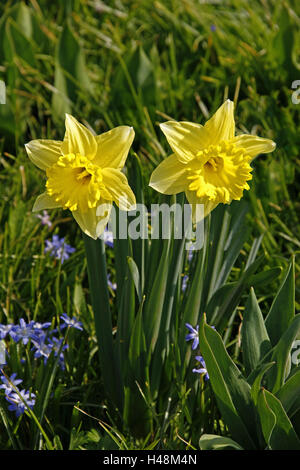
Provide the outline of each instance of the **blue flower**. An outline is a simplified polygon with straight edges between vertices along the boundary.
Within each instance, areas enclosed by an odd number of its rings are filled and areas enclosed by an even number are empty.
[[[29,409],[28,408],[32,409],[35,404],[35,394],[29,392],[24,389],[19,391],[19,394],[15,392],[10,393],[10,394],[5,397],[7,401],[11,403],[12,404],[7,407],[11,411],[15,411],[17,417],[24,413],[25,409]],[[21,396],[25,402],[25,403],[22,401]],[[20,393],[21,397],[19,395]]]
[[[0,376],[0,379],[2,383],[0,386],[0,389],[2,389],[4,390],[6,395],[8,395],[15,391],[15,389],[21,382],[22,384],[22,379],[16,379],[16,373],[13,373],[9,379],[8,379],[3,375]]]
[[[42,330],[49,328],[50,325],[51,327],[51,322],[47,322],[43,323],[35,322],[34,329],[35,330],[35,334],[39,337],[43,337],[45,334],[46,333]]]
[[[4,325],[0,324],[0,340],[4,339],[7,335],[13,326],[14,325],[8,324],[9,325]]]
[[[40,219],[42,225],[48,225],[48,227],[51,227],[52,225],[52,221],[51,223],[50,217],[47,211],[45,210],[43,210],[43,215],[39,214],[35,216]]]
[[[37,358],[44,357],[44,363],[46,364],[47,361],[52,351],[52,346],[51,342],[46,343],[46,339],[47,339],[46,335],[44,335],[39,337],[38,341],[34,340],[33,341],[33,346],[32,350],[35,350],[34,357]]]
[[[198,347],[199,343],[199,334],[198,329],[199,331],[199,325],[196,326],[196,329],[192,327],[189,323],[186,323],[185,325],[188,329],[191,332],[186,335],[185,340],[188,341],[193,340],[192,349],[194,350]]]
[[[72,319],[65,313],[63,313],[60,317],[63,321],[64,323],[60,326],[61,329],[67,327],[72,327],[79,330],[83,330],[82,325],[83,324],[74,317]]]
[[[188,275],[184,275],[183,279],[182,280],[182,288],[181,286],[182,292],[185,292],[186,289],[188,284],[188,279],[189,279]]]
[[[59,338],[53,337],[52,340],[52,349],[56,358],[59,353],[59,364],[62,369],[66,368],[65,367],[64,362],[64,356],[63,351],[68,348],[68,344],[67,346],[66,344],[62,346],[63,340],[64,342],[63,338],[57,339]]]
[[[52,237],[52,241],[48,240],[44,240],[46,245],[44,251],[45,253],[50,252],[50,255],[59,260],[60,260],[62,264],[64,261],[68,259],[70,254],[74,253],[76,251],[75,248],[74,248],[69,245],[65,243],[64,238],[60,239],[58,235],[53,235]]]
[[[116,283],[112,283],[110,280],[110,272],[107,276],[108,287],[109,286],[114,292],[117,288],[117,284]]]
[[[114,244],[113,232],[109,231],[106,225],[104,232],[101,236],[105,244],[111,248],[113,248]]]
[[[12,325],[12,327],[9,331],[9,333],[12,338],[15,342],[17,342],[21,340],[24,345],[26,345],[30,339],[37,339],[35,328],[35,323],[34,321],[30,321],[27,325],[24,319],[20,319],[19,324],[20,325]]]
[[[192,372],[202,374],[204,374],[204,380],[209,380],[209,375],[207,371],[205,362],[202,356],[195,356],[196,361],[200,362],[199,363],[199,367],[200,365],[201,367],[192,369]]]

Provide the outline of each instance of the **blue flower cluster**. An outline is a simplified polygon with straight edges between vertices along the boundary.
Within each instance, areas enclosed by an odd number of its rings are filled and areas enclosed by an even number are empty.
[[[11,338],[15,342],[27,345],[30,340],[32,345],[31,351],[34,351],[34,358],[38,359],[42,357],[45,364],[52,352],[58,359],[58,363],[63,370],[65,368],[64,361],[64,350],[68,347],[64,342],[64,338],[54,336],[58,331],[57,329],[49,330],[51,322],[40,323],[33,321],[27,323],[22,317],[17,324],[10,324],[6,325],[0,324],[0,340]],[[15,411],[17,417],[24,413],[26,408],[33,408],[35,401],[35,394],[24,389],[20,390],[16,387],[23,381],[17,378],[14,372],[8,380],[5,375],[0,375],[0,389],[5,390],[5,398],[11,405],[7,408],[11,411]],[[82,325],[75,317],[71,318],[64,312],[60,317],[62,321],[59,329],[62,330],[65,328],[74,328],[79,330],[83,330]]]
[[[4,339],[9,335],[15,343],[22,342],[25,346],[30,340],[33,346],[32,349],[34,352],[34,357],[37,358],[44,357],[44,363],[46,363],[52,351],[55,357],[59,356],[59,364],[62,369],[64,369],[64,357],[63,352],[68,346],[63,344],[65,338],[57,338],[55,335],[58,329],[48,330],[51,325],[51,322],[41,323],[33,321],[26,323],[24,319],[21,318],[18,325],[11,324],[5,325],[0,324],[0,340]],[[62,322],[60,325],[60,330],[69,327],[82,330],[82,323],[74,318],[76,317],[71,318],[65,313],[60,316]]]
[[[56,259],[60,260],[61,262],[62,263],[70,257],[68,256],[76,251],[76,249],[72,247],[66,243],[65,244],[64,238],[59,238],[59,236],[58,235],[54,235],[53,234],[51,242],[50,240],[45,240],[45,247],[44,252],[47,253],[49,252],[51,256],[52,256]]]
[[[36,395],[33,393],[24,389],[20,390],[18,388],[18,384],[22,383],[22,379],[17,379],[14,372],[9,379],[4,375],[0,376],[1,383],[0,388],[4,390],[6,400],[11,404],[7,407],[10,411],[14,411],[17,417],[24,413],[26,409],[30,408],[30,409],[34,408]]]
[[[186,328],[190,331],[189,332],[185,337],[186,341],[190,341],[191,340],[193,341],[192,345],[192,349],[195,350],[199,347],[199,325],[196,325],[195,329],[192,325],[188,324],[190,323],[185,323]],[[197,362],[197,367],[192,369],[192,372],[196,373],[203,374],[204,378],[205,381],[209,380],[209,375],[207,371],[206,366],[204,359],[201,355],[196,355],[195,358]],[[211,327],[215,329],[214,325]]]

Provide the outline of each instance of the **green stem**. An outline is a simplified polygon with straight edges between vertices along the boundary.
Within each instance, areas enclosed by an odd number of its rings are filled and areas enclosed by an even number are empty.
[[[105,389],[109,398],[120,408],[122,407],[122,399],[119,369],[114,352],[112,330],[112,323],[109,302],[109,296],[107,278],[105,247],[103,240],[99,239],[95,240],[84,234],[84,239],[88,271],[88,275],[92,306],[94,314],[95,326],[100,358],[100,365]]]

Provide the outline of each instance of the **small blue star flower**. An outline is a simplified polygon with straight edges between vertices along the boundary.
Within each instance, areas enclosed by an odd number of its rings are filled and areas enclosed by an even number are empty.
[[[21,340],[24,345],[26,345],[30,339],[37,339],[36,333],[35,330],[35,321],[30,321],[27,325],[24,319],[20,319],[19,324],[20,325],[13,325],[9,332],[10,335],[15,342],[19,342]]]
[[[188,275],[184,275],[182,281],[182,287],[181,285],[182,292],[185,292],[188,284],[188,279],[189,279]]]
[[[48,342],[46,344],[46,339],[47,339],[46,335],[42,335],[44,336],[40,336],[38,341],[33,340],[33,342],[34,346],[33,346],[32,350],[35,350],[34,357],[37,358],[44,357],[44,363],[45,365],[52,351],[52,344]]]
[[[61,329],[67,327],[72,327],[79,330],[83,330],[82,325],[83,324],[74,317],[72,319],[65,313],[63,313],[60,317],[63,321],[64,323],[60,326]]]
[[[108,227],[106,226],[104,231],[101,236],[105,244],[111,248],[113,248],[114,244],[113,232],[108,230]]]
[[[51,256],[52,256],[56,259],[60,260],[61,262],[62,263],[69,258],[69,255],[75,252],[75,248],[74,248],[69,245],[65,243],[64,238],[60,239],[58,235],[53,235],[52,237],[52,241],[48,240],[44,240],[46,245],[44,251],[45,253],[49,252]]]
[[[65,367],[64,362],[64,356],[63,351],[67,349],[68,347],[68,345],[66,344],[62,346],[63,340],[63,338],[57,339],[56,337],[52,337],[52,349],[54,352],[54,356],[55,354],[56,358],[59,353],[59,364],[62,370],[64,370]]]
[[[195,356],[196,361],[198,361],[201,367],[192,369],[192,372],[202,374],[204,374],[204,381],[209,380],[209,375],[207,371],[205,362],[202,356]]]
[[[185,325],[188,329],[191,332],[186,335],[185,340],[188,341],[193,340],[192,349],[194,350],[198,347],[199,343],[199,325],[196,326],[196,329],[192,327],[193,326],[188,323],[185,324]]]
[[[24,380],[20,379],[16,379],[16,373],[13,373],[9,379],[8,379],[3,375],[0,376],[0,379],[2,383],[0,386],[0,389],[2,389],[4,390],[6,395],[8,395],[15,391],[14,387],[18,388],[16,387]]]
[[[109,286],[114,292],[117,288],[117,284],[110,281],[110,272],[107,276],[108,287]]]
[[[20,394],[25,402],[25,404],[22,400],[18,394],[18,393],[14,392],[13,392],[5,397],[7,401],[11,403],[11,405],[7,407],[11,411],[15,411],[16,415],[16,417],[18,417],[25,412],[25,410],[29,408],[32,409],[35,404],[35,394],[29,392],[24,389],[19,391],[19,395]]]
[[[46,225],[50,228],[52,227],[52,223],[50,219],[50,217],[47,211],[45,210],[43,210],[43,215],[39,214],[35,216],[40,219],[42,225]]]
[[[4,325],[0,324],[0,340],[5,339],[5,338],[13,326],[12,324]]]

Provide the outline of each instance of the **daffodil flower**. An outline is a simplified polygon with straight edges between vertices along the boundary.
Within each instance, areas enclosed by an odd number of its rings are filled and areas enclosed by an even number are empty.
[[[228,99],[204,125],[188,122],[169,121],[160,125],[174,153],[157,166],[151,175],[150,186],[159,192],[166,194],[174,194],[185,192],[187,199],[192,207],[193,221],[198,222],[212,211],[219,203],[230,204],[232,200],[240,200],[243,194],[243,190],[250,190],[247,181],[252,179],[250,163],[257,154],[271,152],[275,149],[276,145],[273,141],[256,136],[244,134],[235,136],[234,103]],[[203,205],[204,212],[197,210],[197,205]]]
[[[63,141],[47,140],[34,140],[25,145],[28,156],[35,165],[46,172],[46,191],[37,198],[33,207],[33,212],[60,207],[70,210],[83,232],[95,239],[101,235],[108,221],[113,201],[117,204],[121,210],[129,210],[134,209],[136,202],[134,194],[128,184],[127,178],[121,171],[124,166],[131,145],[134,138],[134,129],[127,126],[120,126],[95,137],[90,130],[76,120],[73,116],[66,114],[65,126],[66,130]]]

